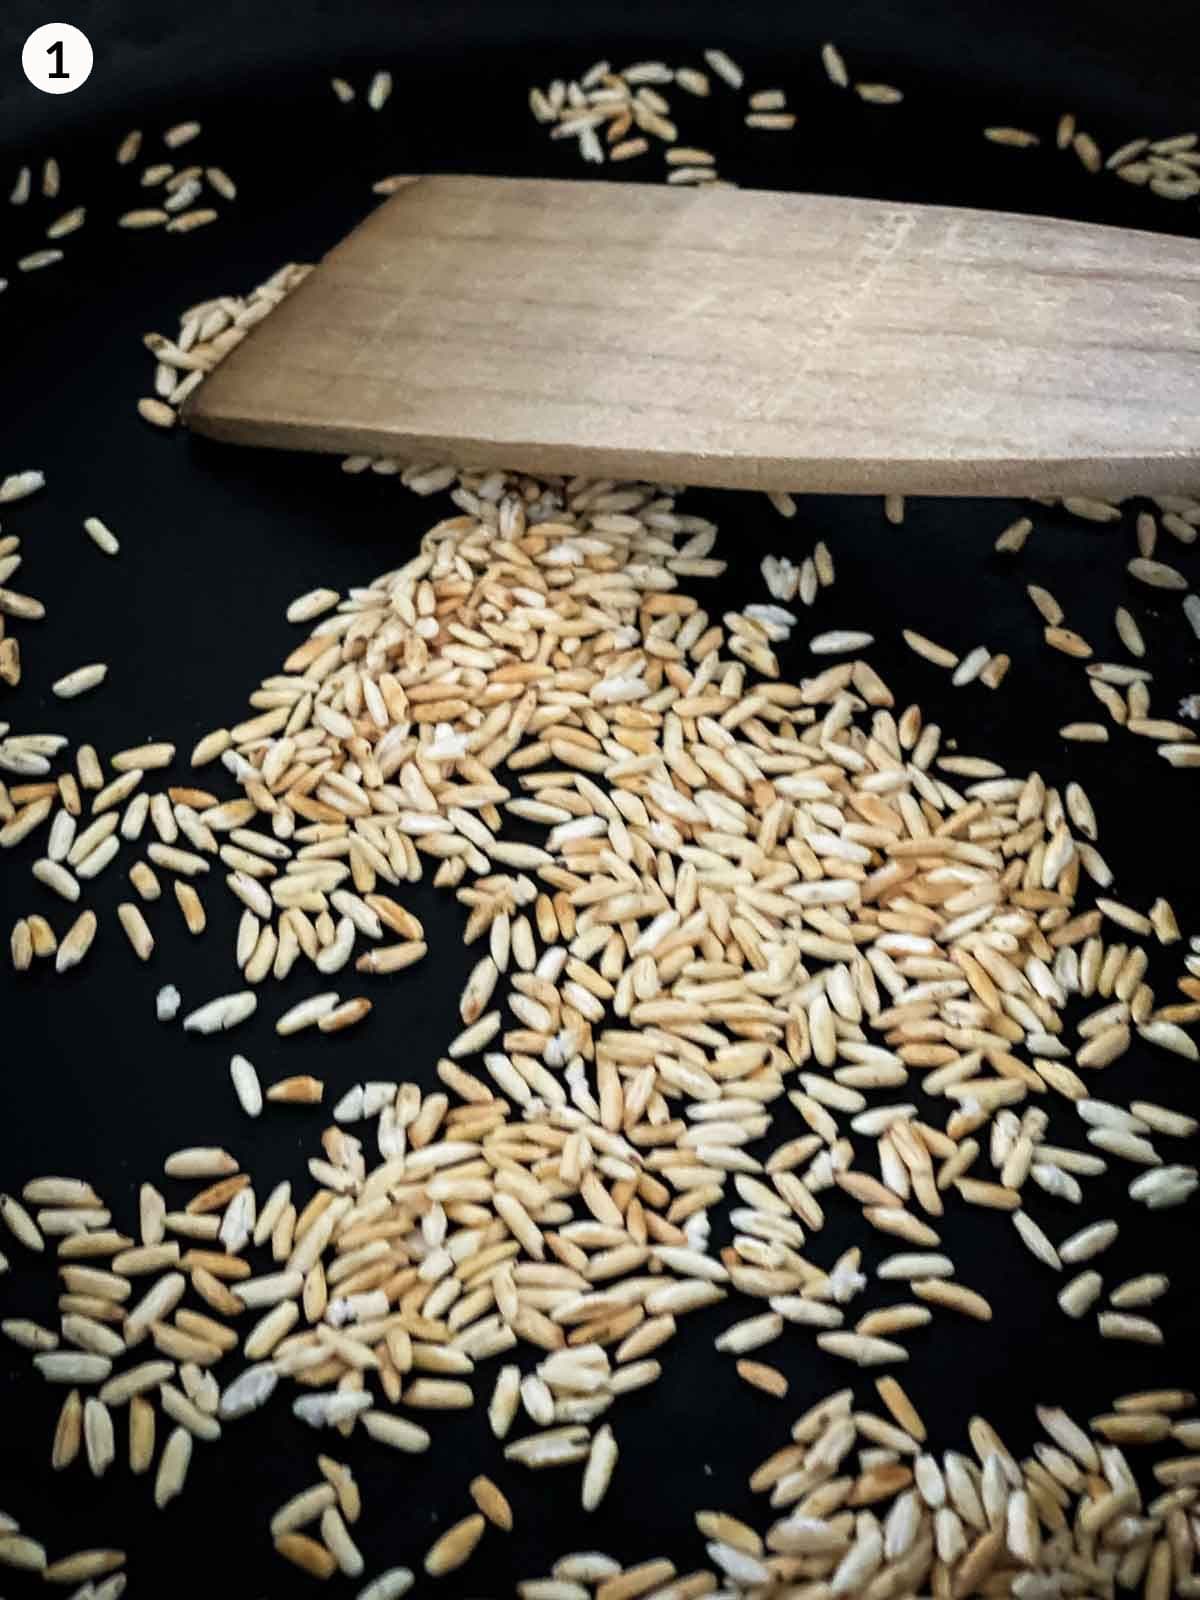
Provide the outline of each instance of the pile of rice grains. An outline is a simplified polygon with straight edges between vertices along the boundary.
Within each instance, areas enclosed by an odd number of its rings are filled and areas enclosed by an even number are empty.
[[[342,464],[454,502],[405,563],[345,595],[319,588],[287,608],[311,633],[250,697],[250,715],[199,740],[184,784],[154,778],[177,761],[169,741],[111,754],[0,725],[0,847],[35,849],[34,879],[69,905],[68,922],[31,912],[10,933],[13,967],[78,965],[98,933],[86,886],[122,855],[134,893],[117,915],[137,958],[150,959],[164,876],[193,934],[214,867],[243,907],[235,951],[242,986],[186,1014],[185,1029],[223,1033],[254,1014],[263,985],[300,968],[310,992],[277,1016],[277,1033],[344,1030],[368,1016],[369,994],[343,994],[351,961],[365,991],[428,953],[404,889],[428,875],[462,904],[475,961],[434,1084],[364,1078],[338,1100],[303,1183],[260,1192],[235,1154],[191,1145],[112,1209],[84,1177],[35,1176],[0,1201],[12,1250],[57,1259],[59,1326],[8,1316],[1,1328],[66,1395],[50,1447],[54,1466],[151,1473],[157,1507],[183,1492],[193,1448],[218,1449],[279,1387],[302,1422],[366,1449],[436,1450],[436,1412],[484,1403],[503,1473],[565,1467],[594,1511],[619,1468],[620,1395],[655,1384],[681,1318],[728,1301],[714,1344],[749,1387],[787,1400],[770,1347],[800,1338],[847,1364],[848,1385],[807,1407],[749,1479],[765,1504],[759,1527],[714,1509],[695,1513],[705,1564],[569,1553],[517,1588],[525,1600],[682,1600],[689,1596],[889,1597],[1200,1595],[1200,1419],[1183,1388],[1106,1397],[1085,1424],[1043,1405],[1031,1454],[1018,1461],[985,1417],[973,1417],[964,1450],[930,1448],[920,1410],[898,1380],[910,1337],[995,1313],[941,1240],[945,1210],[996,1212],[981,1227],[1013,1227],[1079,1338],[1163,1342],[1153,1307],[1172,1287],[1160,1261],[1119,1282],[1102,1259],[1131,1215],[1187,1203],[1200,1179],[1187,1157],[1199,1123],[1175,1105],[1113,1099],[1102,1075],[1135,1041],[1196,1063],[1200,952],[1155,884],[1119,895],[1086,791],[964,753],[868,663],[869,632],[811,635],[812,675],[788,681],[775,650],[836,577],[830,549],[763,561],[768,601],[714,615],[717,529],[666,486],[528,477],[352,458]],[[664,87],[707,96],[706,73],[645,62],[616,74],[602,62],[577,82],[532,92],[532,110],[594,160],[665,140],[670,180],[707,181],[712,156],[677,149]],[[1107,721],[1064,728],[1064,737],[1147,736],[1173,768],[1200,760],[1188,723],[1151,715],[1146,645],[1128,609],[1115,618],[1126,661],[1097,661],[1046,589],[1029,586],[1049,646],[1081,659]],[[147,335],[158,378],[141,414],[156,424],[305,274],[288,265],[246,299],[225,295],[185,312],[176,338]],[[321,1451],[311,1486],[279,1508],[268,1530],[281,1557],[318,1577],[365,1575],[354,1529],[365,1508],[350,1465]],[[123,1592],[126,1556],[118,1544],[58,1556],[0,1512],[0,1567],[28,1569],[94,1600]],[[406,1552],[432,1577],[455,1570],[513,1526],[503,1488],[476,1475],[431,1549]],[[1166,500],[1137,516],[1133,578],[1182,593],[1188,582],[1154,552],[1160,528],[1186,547],[1200,526],[1200,500]],[[1107,168],[1173,196],[1196,166],[1193,134],[1115,152]],[[232,1090],[249,1119],[271,1102],[322,1103],[323,1081],[300,1075],[263,1086],[250,1060],[232,1056]],[[999,687],[1009,662],[981,645],[961,656],[910,630],[911,649],[967,682]],[[0,538],[0,623],[41,619],[41,603],[7,586],[23,560],[16,535]],[[1113,1168],[1128,1181],[1124,1220],[1088,1199],[1092,1181]],[[859,1243],[835,1256],[822,1237],[830,1213],[860,1216]],[[790,127],[781,92],[750,95],[750,126]],[[369,1579],[360,1600],[401,1596],[415,1577],[402,1565]],[[97,689],[107,666],[90,662],[54,685],[61,697]],[[43,474],[25,470],[0,484],[0,503],[35,494]],[[1175,998],[1150,987],[1150,957],[1177,968]],[[17,639],[0,635],[0,678],[20,682]],[[1092,170],[1094,144],[1072,127],[1058,137]],[[1073,500],[1078,516],[1117,522],[1121,506]],[[120,540],[95,516],[85,530],[111,558]],[[739,91],[741,70],[712,50],[710,71]],[[1033,526],[1022,517],[997,542],[1015,555]],[[164,1023],[181,1008],[170,983],[155,1002]],[[834,85],[851,81],[831,45],[823,55]],[[885,84],[855,84],[866,101],[899,99]],[[1028,147],[1035,135],[990,128],[998,142]]]

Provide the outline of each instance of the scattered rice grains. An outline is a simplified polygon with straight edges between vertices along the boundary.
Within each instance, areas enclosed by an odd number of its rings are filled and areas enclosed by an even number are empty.
[[[130,1466],[153,1464],[156,1404],[171,1421],[152,1490],[160,1508],[185,1489],[192,1449],[292,1377],[305,1388],[296,1415],[419,1454],[431,1435],[383,1403],[432,1412],[475,1404],[477,1367],[522,1343],[536,1353],[529,1372],[503,1368],[488,1414],[514,1468],[570,1467],[587,1511],[607,1495],[619,1454],[607,1412],[623,1393],[655,1382],[678,1318],[732,1294],[765,1306],[721,1337],[744,1383],[786,1400],[784,1373],[743,1355],[786,1335],[860,1367],[903,1363],[906,1332],[954,1313],[986,1322],[994,1309],[943,1254],[937,1221],[948,1207],[1009,1212],[1041,1269],[1100,1255],[1117,1224],[1043,1229],[1020,1208],[1040,1192],[1078,1205],[1105,1164],[1072,1134],[1121,1168],[1132,1204],[1180,1205],[1197,1189],[1197,1171],[1158,1153],[1196,1128],[1180,1111],[1091,1100],[1091,1072],[1140,1042],[1195,1061],[1200,992],[1165,1006],[1149,986],[1147,940],[1181,937],[1168,902],[1113,917],[1089,892],[1110,885],[1088,796],[955,750],[914,706],[896,718],[892,691],[864,658],[873,636],[842,628],[813,636],[813,653],[855,657],[789,683],[770,647],[791,631],[783,605],[712,615],[680,581],[720,577],[714,526],[653,485],[539,481],[350,458],[421,493],[450,489],[456,509],[402,566],[348,595],[317,588],[290,603],[288,620],[317,625],[255,699],[256,714],[202,738],[192,764],[219,762],[241,793],[140,787],[175,747],[149,743],[111,757],[115,782],[81,749],[74,792],[49,776],[56,736],[0,737],[2,769],[46,793],[1,789],[0,845],[57,827],[35,878],[68,897],[150,826],[146,853],[161,870],[199,879],[219,866],[243,909],[236,954],[247,984],[309,963],[329,986],[338,972],[399,973],[428,952],[402,888],[428,875],[461,903],[478,959],[435,1090],[384,1079],[349,1088],[307,1165],[312,1192],[263,1196],[224,1150],[188,1147],[167,1158],[171,1182],[205,1182],[174,1209],[144,1190],[135,1243],[85,1184],[44,1178],[0,1199],[0,1220],[23,1251],[60,1258],[62,1335],[20,1317],[3,1326],[46,1381],[71,1385],[53,1440],[55,1467],[84,1453],[97,1476],[115,1459],[111,1408],[127,1402]],[[890,1373],[874,1385],[890,1422],[841,1389],[809,1409],[750,1481],[785,1512],[763,1532],[720,1511],[698,1514],[712,1570],[676,1581],[673,1563],[571,1555],[519,1591],[530,1600],[574,1600],[583,1581],[603,1600],[761,1589],[803,1577],[831,1595],[916,1592],[992,1593],[1011,1561],[1017,1596],[1066,1593],[1111,1554],[1103,1579],[1159,1597],[1196,1590],[1190,1499],[1200,1427],[1166,1395],[1118,1399],[1085,1430],[1060,1411],[1038,1413],[1052,1444],[1019,1466],[982,1417],[968,1428],[973,1456],[920,1454],[926,1424]],[[531,95],[533,112],[591,160],[642,156],[657,138],[676,182],[715,179],[712,152],[679,146],[665,88],[707,98],[708,74],[648,61]],[[137,402],[144,421],[168,429],[185,394],[305,275],[290,265],[247,299],[191,307],[176,340],[149,335],[157,393]],[[363,1571],[350,1528],[363,1508],[349,1473],[321,1457],[322,1479],[271,1528],[278,1554],[317,1578]],[[513,1511],[496,1483],[478,1476],[467,1487],[479,1510],[445,1530],[423,1558],[430,1577],[455,1571]],[[1146,674],[1099,663],[1090,681],[1124,702],[1114,725],[1187,753],[1191,729],[1150,713]],[[1145,1272],[1114,1287],[1086,1336],[1159,1344],[1161,1325],[1133,1313],[1170,1291],[1165,1274]],[[88,1584],[123,1565],[123,1552],[94,1549],[56,1560],[0,1517],[0,1562]],[[57,941],[42,917],[19,917],[10,938],[17,971],[53,953],[60,972],[84,959],[98,925],[88,910]],[[280,1016],[276,1032],[337,1031],[368,1015],[372,1002],[324,987]],[[322,1101],[322,1080],[296,1073],[263,1089],[240,1055],[229,1070],[243,1110]],[[1009,660],[977,644],[958,654],[906,629],[910,649],[967,683],[999,684]],[[800,566],[771,566],[772,597],[809,604],[834,575],[823,543]],[[122,216],[182,233],[216,218],[165,170],[165,207]],[[202,1035],[238,1025],[257,1008],[253,987],[202,1004],[183,1024]],[[1176,1450],[1153,1465],[1169,1495],[1144,1504],[1112,1442]],[[1030,585],[1050,647],[1083,660],[1093,653],[1046,590]],[[1166,592],[1188,587],[1143,531],[1128,576]],[[821,56],[830,83],[876,105],[896,104],[900,90],[854,79],[832,43]],[[795,121],[780,90],[749,90],[747,124],[783,132]],[[832,1207],[857,1208],[862,1242],[835,1258],[821,1231]],[[1106,1289],[1090,1269],[1058,1291],[1065,1315],[1081,1320]],[[155,943],[140,906],[123,901],[117,918],[143,961]],[[906,1296],[857,1319],[849,1306],[872,1279]],[[1056,140],[1096,173],[1102,152],[1072,121]],[[1193,143],[1166,140],[1149,153],[1183,169],[1150,181],[1183,184]],[[734,1244],[710,1249],[710,1214],[733,1191]],[[1198,505],[1161,503],[1162,526],[1186,546]],[[746,93],[742,67],[716,48],[704,60],[726,90]],[[1119,506],[1068,497],[1063,509],[1096,524],[1118,521]],[[362,1591],[376,1600],[405,1593],[413,1574],[395,1568]],[[176,877],[174,890],[193,933],[206,923],[196,890]],[[1130,655],[1146,654],[1138,625],[1122,607],[1115,626]],[[99,664],[57,681],[62,697],[99,685]],[[1084,1004],[1076,1052],[1062,1043],[1069,997]],[[1039,135],[996,124],[990,142],[1027,149]],[[1023,517],[996,546],[1017,556],[1033,524]],[[40,474],[16,474],[0,501],[40,488]],[[237,188],[220,169],[195,169],[227,200]],[[1106,724],[1072,723],[1065,738],[1107,739]],[[392,78],[376,72],[365,100],[381,110]],[[92,517],[84,527],[107,555],[118,541]],[[33,619],[29,601],[4,589],[6,614]],[[188,122],[163,135],[172,150],[201,134]],[[1147,152],[1141,144],[1111,157],[1119,174]],[[772,1129],[785,1104],[808,1132]],[[904,500],[887,496],[886,519],[901,528]],[[62,258],[46,250],[18,263],[29,271]],[[135,161],[142,135],[128,135],[117,161]],[[82,784],[94,817],[77,826]],[[373,1141],[345,1130],[371,1119]]]

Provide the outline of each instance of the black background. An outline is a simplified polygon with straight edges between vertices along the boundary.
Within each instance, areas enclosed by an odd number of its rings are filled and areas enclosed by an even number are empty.
[[[62,198],[0,211],[0,420],[0,473],[37,465],[50,481],[38,498],[0,511],[0,532],[22,534],[24,565],[11,582],[48,604],[44,624],[19,624],[26,680],[0,696],[0,721],[112,750],[151,737],[177,740],[182,759],[200,733],[238,719],[247,695],[302,636],[282,618],[288,599],[318,583],[345,589],[397,564],[444,509],[371,476],[347,480],[330,460],[250,454],[152,433],[133,410],[153,375],[140,335],[174,330],[180,308],[217,293],[246,291],[286,259],[315,259],[374,204],[369,183],[389,172],[438,170],[582,176],[569,142],[551,144],[526,112],[528,85],[582,72],[599,55],[697,63],[702,46],[721,43],[745,65],[750,87],[783,85],[800,117],[796,135],[752,134],[720,84],[707,104],[675,96],[682,138],[717,149],[724,172],[743,183],[1009,208],[1192,234],[1200,215],[1084,170],[1052,146],[1056,116],[1071,108],[1106,150],[1136,134],[1174,134],[1195,122],[1194,67],[1183,6],[1103,4],[765,6],[339,6],[299,2],[288,6],[10,5],[0,17],[0,185],[51,152],[63,163]],[[470,1509],[465,1484],[479,1470],[495,1475],[516,1508],[515,1534],[488,1533],[473,1562],[439,1587],[448,1595],[500,1595],[571,1548],[604,1548],[629,1561],[667,1552],[685,1570],[704,1556],[690,1513],[707,1505],[766,1522],[745,1481],[807,1403],[855,1375],[796,1331],[762,1353],[792,1380],[784,1404],[747,1390],[710,1340],[748,1308],[739,1303],[694,1316],[664,1356],[662,1381],[610,1413],[623,1456],[601,1514],[578,1512],[578,1470],[532,1475],[504,1463],[478,1411],[433,1418],[434,1449],[419,1460],[305,1430],[278,1399],[195,1453],[186,1495],[162,1515],[119,1464],[97,1485],[81,1463],[53,1482],[48,1449],[61,1393],[32,1378],[25,1353],[0,1346],[0,1505],[59,1555],[94,1542],[130,1548],[133,1596],[222,1588],[231,1595],[298,1594],[309,1584],[273,1557],[265,1524],[280,1501],[313,1480],[318,1449],[352,1459],[363,1486],[366,1571],[418,1563],[435,1534]],[[1170,894],[1186,932],[1196,928],[1195,773],[1170,771],[1147,741],[1119,735],[1109,747],[1064,746],[1058,725],[1101,716],[1078,666],[1045,650],[1023,583],[1044,583],[1101,655],[1119,659],[1112,607],[1130,603],[1148,635],[1157,715],[1200,686],[1196,645],[1172,596],[1136,588],[1124,575],[1133,521],[1107,531],[1034,507],[1035,534],[1016,560],[991,553],[995,534],[1026,507],[1004,503],[910,501],[905,527],[887,526],[877,501],[808,499],[786,524],[758,497],[696,493],[685,503],[719,520],[730,574],[700,588],[710,612],[766,596],[756,567],[764,552],[805,554],[823,536],[837,558],[838,582],[801,621],[790,670],[803,671],[802,639],[822,627],[867,627],[879,637],[871,657],[904,704],[915,699],[968,751],[1088,787],[1120,896],[1140,906]],[[96,947],[79,972],[0,977],[0,1184],[58,1170],[91,1177],[126,1231],[136,1231],[135,1190],[179,1144],[221,1142],[246,1161],[261,1199],[283,1175],[309,1191],[304,1166],[328,1112],[272,1107],[253,1125],[238,1111],[226,1068],[233,1049],[250,1055],[264,1080],[311,1070],[326,1079],[328,1104],[363,1077],[432,1079],[474,951],[462,948],[460,907],[423,884],[404,896],[428,927],[432,956],[419,968],[371,987],[376,1013],[350,1036],[278,1041],[272,1020],[314,984],[299,968],[285,986],[264,987],[259,1015],[230,1039],[198,1039],[155,1023],[153,993],[173,980],[189,1007],[240,984],[231,958],[236,906],[217,883],[205,888],[209,934],[189,941],[170,894],[148,912],[159,944],[148,969],[137,966],[115,921],[129,851],[86,894],[102,917]],[[1103,1343],[1054,1307],[1059,1282],[1026,1253],[1003,1216],[951,1209],[941,1232],[963,1280],[992,1297],[998,1317],[987,1329],[943,1316],[912,1337],[903,1381],[929,1423],[934,1448],[964,1448],[967,1417],[982,1410],[1022,1453],[1032,1438],[1034,1402],[1060,1402],[1084,1418],[1124,1389],[1195,1375],[1192,1211],[1149,1215],[1123,1198],[1132,1170],[1116,1162],[1077,1210],[1032,1190],[1029,1209],[1055,1239],[1102,1215],[1122,1218],[1122,1238],[1099,1264],[1110,1286],[1137,1271],[1170,1270],[1175,1287],[1155,1311],[1169,1335],[1165,1353]],[[193,115],[206,125],[195,158],[224,165],[241,189],[217,226],[188,237],[117,234],[115,214],[140,201],[135,174],[154,154],[154,131]],[[19,47],[32,26],[57,18],[84,27],[97,54],[91,81],[75,96],[43,97],[20,76]],[[959,690],[898,643],[906,625],[964,651],[981,641],[1014,657],[1002,690]],[[1103,1078],[1097,1093],[1197,1109],[1194,1068],[1138,1047]],[[5,1239],[0,1314],[54,1319],[53,1267]],[[63,933],[73,913],[28,876],[32,842],[1,863],[0,929],[38,909]],[[870,108],[826,85],[816,49],[836,37],[856,75],[902,85],[902,107]],[[61,266],[24,278],[10,269],[56,214],[79,202],[91,212]],[[810,1253],[825,1265],[853,1241],[878,1260],[887,1241],[859,1238],[852,1208],[833,1204]],[[53,700],[48,685],[65,671],[97,658],[112,664],[104,689],[71,704]],[[1034,153],[989,147],[978,130],[993,121],[1036,127],[1046,142]],[[121,557],[109,562],[80,532],[95,513],[121,535]],[[380,116],[361,103],[371,70],[393,70],[397,89]],[[140,164],[116,169],[115,142],[132,125],[148,130]],[[1054,1101],[1050,1138],[1082,1147],[1082,1125]],[[1154,951],[1151,979],[1169,997],[1181,955]],[[333,70],[356,82],[359,104],[342,108],[327,87]],[[1197,557],[1163,536],[1160,555],[1195,574]],[[618,175],[660,177],[657,155]],[[42,1586],[4,1574],[9,1599]],[[850,1317],[885,1299],[873,1284]],[[1195,1157],[1163,1139],[1167,1160]],[[795,1132],[785,1108],[773,1136]],[[495,1368],[476,1379],[486,1401]]]

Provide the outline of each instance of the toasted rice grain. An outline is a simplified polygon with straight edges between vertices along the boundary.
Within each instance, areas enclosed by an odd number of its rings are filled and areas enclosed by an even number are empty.
[[[464,1518],[454,1525],[433,1544],[427,1552],[423,1562],[426,1573],[432,1577],[439,1577],[458,1569],[470,1558],[483,1535],[486,1524],[483,1514],[475,1513]]]

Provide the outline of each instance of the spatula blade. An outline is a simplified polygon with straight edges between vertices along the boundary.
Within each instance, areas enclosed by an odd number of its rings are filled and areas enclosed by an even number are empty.
[[[196,432],[247,444],[389,456],[404,460],[729,487],[879,493],[1008,495],[1187,491],[1200,485],[1200,244],[1172,237],[1027,216],[765,191],[434,175],[414,181],[375,211],[193,393],[184,418]]]

